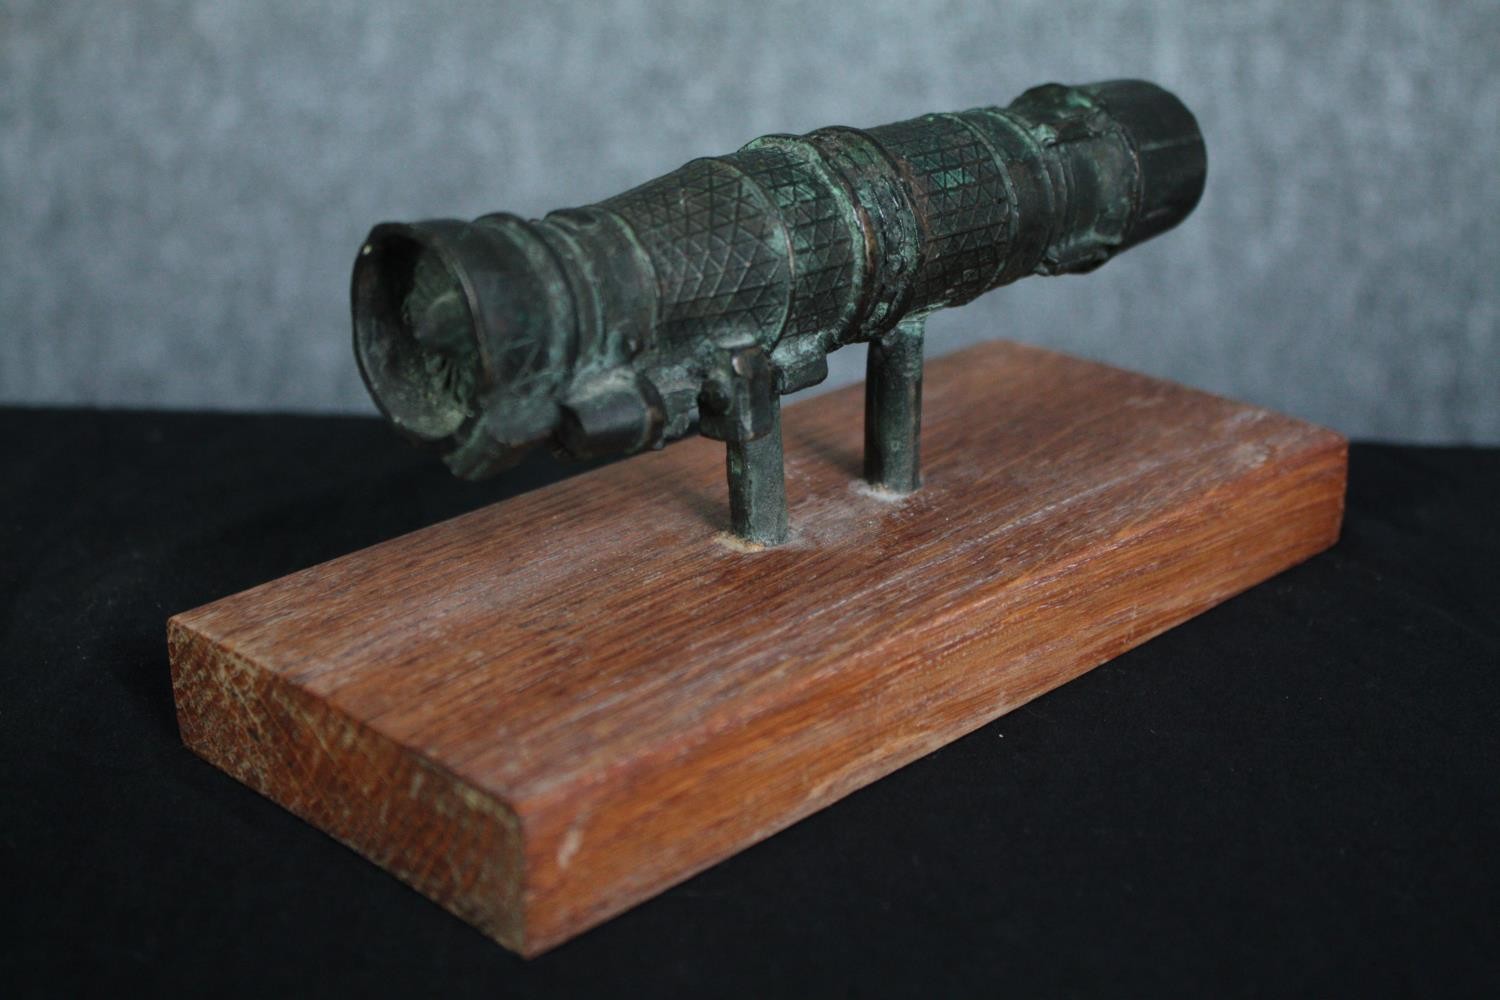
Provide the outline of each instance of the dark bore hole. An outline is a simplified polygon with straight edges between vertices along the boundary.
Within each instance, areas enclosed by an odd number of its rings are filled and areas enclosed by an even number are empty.
[[[362,249],[355,276],[355,347],[361,370],[377,405],[397,427],[421,439],[438,441],[458,431],[473,414],[479,362],[473,320],[463,285],[436,250],[410,235],[389,234],[371,241]]]

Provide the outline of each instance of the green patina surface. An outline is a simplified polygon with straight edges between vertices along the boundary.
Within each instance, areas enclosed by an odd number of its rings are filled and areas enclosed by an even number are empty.
[[[1148,82],[1118,81],[1079,87],[1048,85],[1030,90],[1009,106],[930,115],[871,129],[824,128],[803,136],[767,135],[726,156],[704,158],[606,201],[529,221],[512,215],[376,226],[356,259],[353,292],[356,355],[367,384],[381,410],[403,433],[439,449],[455,474],[475,478],[497,473],[538,443],[579,459],[657,447],[692,430],[726,442],[732,530],[748,542],[777,545],[788,533],[778,397],[826,378],[828,354],[846,344],[869,341],[865,476],[893,493],[918,489],[923,331],[926,315],[1028,275],[1082,272],[1180,222],[1195,206],[1203,187],[1207,160],[1196,120],[1174,96]]]

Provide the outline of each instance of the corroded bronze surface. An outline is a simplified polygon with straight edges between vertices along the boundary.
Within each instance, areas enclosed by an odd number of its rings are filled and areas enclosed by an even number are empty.
[[[1207,157],[1196,121],[1173,95],[1147,82],[1116,81],[1079,87],[1048,85],[1027,92],[1011,105],[927,116],[867,130],[832,127],[801,136],[765,136],[726,156],[704,158],[607,201],[529,221],[512,215],[376,226],[363,245],[353,275],[355,346],[362,373],[379,407],[400,430],[440,449],[455,474],[475,478],[497,473],[540,442],[578,459],[656,447],[692,429],[727,443],[732,526],[746,540],[775,545],[788,533],[780,440],[779,396],[825,379],[828,353],[848,343],[870,341],[865,475],[876,485],[902,493],[917,488],[923,322],[929,313],[1033,273],[1082,272],[1183,220],[1203,189]]]

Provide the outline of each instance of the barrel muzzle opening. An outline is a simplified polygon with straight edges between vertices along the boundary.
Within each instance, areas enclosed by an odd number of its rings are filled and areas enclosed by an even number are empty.
[[[354,340],[360,371],[377,406],[396,427],[422,442],[441,443],[459,433],[475,414],[482,370],[471,294],[455,264],[447,258],[438,240],[418,227],[398,225],[377,226],[361,249],[353,281]]]

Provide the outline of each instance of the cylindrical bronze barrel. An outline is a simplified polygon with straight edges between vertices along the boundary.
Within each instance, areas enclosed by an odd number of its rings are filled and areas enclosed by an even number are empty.
[[[826,354],[844,344],[879,338],[903,319],[960,303],[1026,275],[1085,271],[1176,224],[1192,210],[1203,188],[1207,160],[1194,116],[1173,95],[1147,82],[1117,81],[1078,87],[1050,85],[1030,90],[1009,106],[931,115],[865,130],[841,127],[761,138],[726,156],[704,158],[600,204],[554,212],[538,222],[509,215],[376,226],[361,249],[352,284],[356,350],[365,380],[382,411],[408,435],[437,446],[460,475],[481,476],[503,468],[529,446],[546,441],[578,456],[639,450],[688,431],[723,352],[753,346],[764,351],[781,392],[816,383],[826,374]]]

